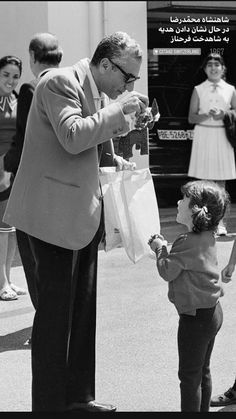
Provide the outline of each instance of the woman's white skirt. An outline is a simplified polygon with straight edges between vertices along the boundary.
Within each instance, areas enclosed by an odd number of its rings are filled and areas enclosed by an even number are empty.
[[[236,173],[234,149],[233,148],[227,139],[224,127],[210,127],[199,125],[195,125],[194,130],[194,134],[191,153],[188,176],[201,179],[216,180],[227,180],[236,178]]]

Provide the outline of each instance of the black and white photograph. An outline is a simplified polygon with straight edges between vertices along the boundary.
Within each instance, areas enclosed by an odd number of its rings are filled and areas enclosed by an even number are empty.
[[[236,1],[184,1],[0,1],[0,361],[0,413],[75,413],[156,413],[163,414],[192,412],[229,414],[236,411],[236,337],[235,332],[236,308]]]

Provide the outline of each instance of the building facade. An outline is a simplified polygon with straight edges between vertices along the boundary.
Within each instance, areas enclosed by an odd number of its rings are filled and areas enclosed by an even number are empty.
[[[18,56],[23,60],[23,72],[18,88],[26,81],[32,79],[32,74],[30,70],[29,63],[28,49],[29,41],[35,32],[50,32],[56,34],[64,52],[61,66],[65,66],[73,64],[85,57],[91,57],[98,43],[103,36],[119,30],[129,33],[140,45],[144,54],[140,80],[136,82],[135,88],[147,95],[147,7],[145,1],[136,2],[134,1],[20,1],[0,1],[0,24],[2,36],[0,38],[0,56],[11,54]],[[138,168],[147,167],[149,163],[147,154],[141,156],[139,152],[134,149],[132,159],[137,162]]]
[[[133,145],[131,159],[136,162],[138,168],[150,166],[160,205],[175,205],[180,185],[186,181],[192,141],[192,128],[187,121],[189,101],[193,86],[200,81],[199,68],[203,58],[209,51],[217,51],[223,54],[227,68],[227,81],[236,86],[236,72],[234,60],[236,49],[236,1],[84,1],[0,1],[0,25],[1,29],[0,46],[0,55],[15,54],[23,60],[23,72],[20,85],[32,78],[29,64],[28,49],[29,41],[34,33],[45,31],[51,32],[57,35],[64,52],[61,67],[73,64],[83,57],[91,57],[96,46],[103,36],[119,30],[127,32],[138,41],[143,51],[143,61],[141,69],[141,79],[136,82],[135,89],[149,95],[150,103],[156,97],[162,117],[149,133],[147,148],[143,153]],[[235,181],[229,181],[227,186],[233,199],[236,192]],[[192,50],[199,50],[192,55]]]

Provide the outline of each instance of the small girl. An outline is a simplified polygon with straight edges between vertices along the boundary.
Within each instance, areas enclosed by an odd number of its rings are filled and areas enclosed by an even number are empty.
[[[161,277],[169,283],[168,299],[175,305],[179,315],[178,340],[179,367],[178,374],[180,382],[181,404],[181,411],[196,411],[205,412],[209,411],[212,388],[210,369],[210,359],[214,343],[215,337],[223,322],[223,314],[219,299],[223,294],[223,290],[219,282],[219,277],[215,235],[219,223],[225,213],[229,200],[229,196],[225,189],[215,182],[198,180],[189,182],[182,186],[183,199],[178,202],[177,222],[187,226],[188,232],[179,236],[174,242],[169,253],[167,249],[167,243],[161,235],[155,235],[151,237],[148,243],[156,255],[157,268]]]
[[[225,187],[225,181],[236,178],[236,170],[234,150],[227,138],[224,123],[224,114],[230,110],[236,110],[236,91],[234,86],[225,81],[226,75],[226,67],[222,55],[215,53],[209,53],[202,64],[202,69],[206,76],[205,81],[194,88],[190,102],[188,119],[191,124],[195,124],[193,132],[193,140],[189,165],[188,176],[196,178],[214,181]],[[224,222],[222,219],[219,224],[217,233],[220,235],[227,235],[227,230]]]

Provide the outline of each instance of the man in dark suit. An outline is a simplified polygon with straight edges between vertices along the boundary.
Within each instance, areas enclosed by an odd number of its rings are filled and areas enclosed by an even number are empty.
[[[132,164],[115,155],[111,138],[119,136],[129,131],[129,114],[144,112],[149,103],[146,95],[133,91],[134,83],[138,78],[142,59],[142,52],[138,44],[126,33],[118,32],[104,38],[97,47],[91,61],[87,58],[81,60],[74,66],[51,70],[40,79],[35,90],[27,124],[25,139],[20,165],[15,178],[5,214],[4,221],[29,235],[35,256],[39,290],[38,303],[34,319],[32,335],[32,411],[55,411],[78,410],[97,412],[107,412],[116,410],[115,406],[98,403],[95,399],[95,352],[97,268],[98,246],[104,233],[103,214],[103,204],[99,180],[99,165],[101,156],[105,149],[119,169],[132,168]],[[127,90],[127,95],[119,96]],[[115,100],[110,103],[108,98]]]
[[[41,75],[53,68],[57,68],[61,62],[62,56],[62,50],[59,45],[58,40],[55,35],[48,33],[37,33],[32,38],[29,45],[30,68],[35,78],[28,83],[24,83],[20,89],[18,99],[16,123],[16,133],[11,147],[4,157],[4,169],[15,176],[19,165],[23,147],[26,126],[28,115],[32,100],[34,91]],[[17,243],[27,283],[28,288],[32,303],[35,309],[37,308],[38,295],[37,288],[35,259],[29,239],[28,235],[24,232],[16,228]]]

